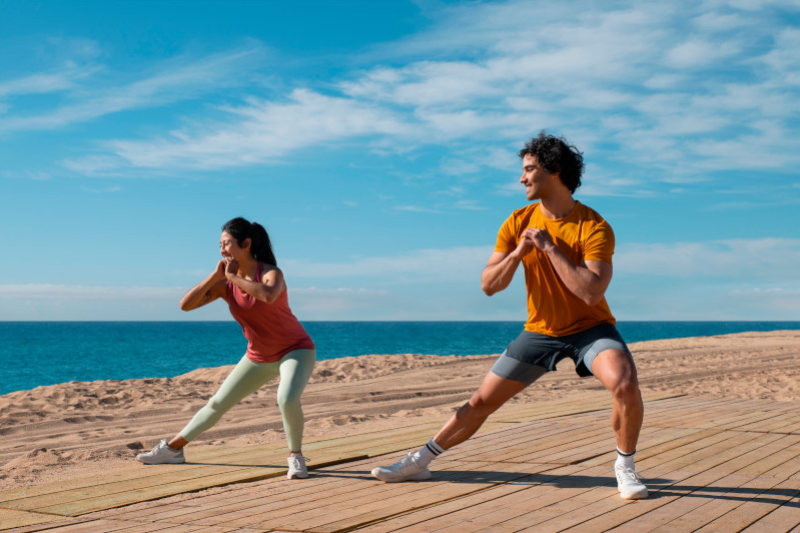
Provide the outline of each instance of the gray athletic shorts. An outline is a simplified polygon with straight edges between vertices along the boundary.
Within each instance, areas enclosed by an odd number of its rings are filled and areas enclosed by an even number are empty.
[[[596,356],[604,350],[615,349],[630,353],[629,349],[613,324],[600,324],[582,332],[561,337],[553,337],[524,330],[507,348],[494,364],[491,371],[500,377],[517,381],[529,385],[548,371],[555,371],[557,363],[568,356],[575,361],[577,374],[582,377],[592,376],[591,366]]]

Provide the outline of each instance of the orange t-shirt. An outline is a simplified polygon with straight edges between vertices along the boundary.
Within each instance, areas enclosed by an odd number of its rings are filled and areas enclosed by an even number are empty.
[[[525,330],[552,336],[564,336],[580,332],[602,323],[617,324],[604,297],[597,305],[590,306],[571,292],[561,280],[546,254],[535,248],[522,259],[528,295],[528,319],[525,325]],[[612,228],[600,215],[590,208],[576,201],[574,208],[567,216],[559,219],[549,219],[542,214],[539,202],[513,212],[499,230],[495,252],[510,253],[517,247],[525,230],[529,228],[545,229],[562,252],[576,265],[582,265],[585,260],[602,261],[611,265],[615,242]]]

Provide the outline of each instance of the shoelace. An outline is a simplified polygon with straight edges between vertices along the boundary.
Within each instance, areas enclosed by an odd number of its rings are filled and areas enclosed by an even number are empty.
[[[310,459],[304,456],[290,456],[292,469],[299,470],[304,464],[306,462],[310,461]]]
[[[413,453],[409,453],[409,454],[396,463],[398,470],[403,471],[410,468],[418,468],[413,458]]]
[[[633,470],[628,468],[620,469],[616,472],[618,480],[621,483],[625,481],[631,481],[635,483],[639,483],[643,480],[642,476]]]
[[[151,451],[150,453],[156,453],[161,449],[168,449],[167,441],[162,439]]]

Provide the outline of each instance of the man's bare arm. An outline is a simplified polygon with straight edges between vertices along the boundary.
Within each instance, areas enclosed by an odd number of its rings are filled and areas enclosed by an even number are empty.
[[[601,261],[584,261],[582,265],[576,265],[555,245],[547,232],[539,229],[528,229],[522,241],[530,240],[536,247],[545,252],[559,277],[569,290],[588,305],[593,306],[601,301],[608,287],[612,277],[613,271],[612,265]]]
[[[534,244],[531,240],[522,239],[514,250],[508,254],[494,251],[482,273],[482,290],[489,296],[501,291],[508,287],[523,257],[529,253],[534,249]]]

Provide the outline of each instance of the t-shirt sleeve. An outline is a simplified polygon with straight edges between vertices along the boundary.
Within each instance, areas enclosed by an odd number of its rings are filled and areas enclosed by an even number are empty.
[[[587,237],[585,242],[584,253],[584,261],[600,261],[611,264],[615,246],[615,237],[612,228],[606,221],[602,221],[595,226]]]
[[[510,253],[517,247],[516,233],[515,229],[516,223],[513,213],[502,225],[499,231],[495,248],[495,252]]]

